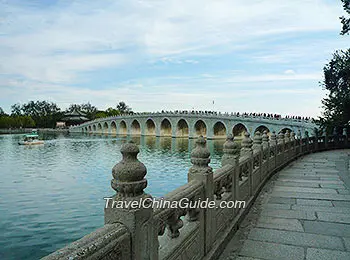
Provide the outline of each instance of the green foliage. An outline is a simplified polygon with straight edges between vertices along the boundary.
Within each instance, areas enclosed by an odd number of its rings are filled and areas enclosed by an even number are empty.
[[[329,63],[325,65],[324,70],[324,79],[322,83],[321,81],[321,86],[329,92],[327,97],[322,100],[324,110],[323,115],[320,119],[320,123],[323,128],[328,129],[332,126],[339,126],[343,127],[349,124],[350,120],[350,49],[343,51],[336,51],[333,55],[333,57]]]
[[[13,116],[3,115],[1,116],[0,117],[0,128],[30,128],[35,126],[35,123],[33,119],[29,116]]]
[[[116,108],[118,109],[116,110],[119,110],[121,114],[128,114],[132,112],[131,108],[128,106],[127,106],[125,102],[121,101],[122,102],[119,102]]]
[[[2,108],[0,106],[0,116],[6,115],[6,114]]]
[[[343,17],[345,16],[340,17],[340,18],[342,25],[342,29],[341,33],[342,35],[349,34],[350,31],[350,0],[342,0],[344,10],[346,11],[349,16],[349,17]]]
[[[107,117],[107,113],[103,111],[98,111],[95,116],[95,118],[102,118]]]
[[[46,101],[31,101],[27,103],[22,105],[21,109],[24,115],[30,116],[34,120],[37,127],[50,128],[54,128],[56,124],[56,123],[62,116],[63,115],[60,109],[55,103]]]
[[[12,105],[11,108],[11,115],[14,116],[20,116],[22,114],[21,111],[21,107],[19,103]]]
[[[107,116],[117,116],[121,114],[120,111],[111,107],[109,107],[106,111]]]
[[[22,105],[18,103],[11,106],[11,116],[8,116],[0,106],[0,128],[8,128],[33,127],[35,126],[39,128],[54,128],[57,122],[65,115],[55,103],[46,101],[30,101]],[[85,113],[87,118],[91,120],[111,116],[117,116],[123,114],[128,114],[132,113],[132,109],[123,102],[119,102],[116,109],[111,107],[104,111],[100,111],[94,106],[89,103],[77,104],[71,104],[65,112],[71,112],[75,110]]]

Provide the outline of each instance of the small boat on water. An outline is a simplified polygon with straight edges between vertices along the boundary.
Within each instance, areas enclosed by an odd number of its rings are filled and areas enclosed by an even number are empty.
[[[44,144],[44,142],[43,140],[39,140],[39,137],[36,130],[32,130],[32,133],[28,134],[25,135],[23,140],[18,142],[19,145],[35,145]]]

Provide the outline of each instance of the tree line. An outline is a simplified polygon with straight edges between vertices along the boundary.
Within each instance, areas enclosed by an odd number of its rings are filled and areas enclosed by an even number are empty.
[[[318,120],[319,125],[328,133],[333,133],[334,127],[335,125],[337,127],[336,132],[341,135],[343,128],[347,128],[348,133],[350,133],[350,60],[350,49],[338,50],[333,53],[331,60],[324,66],[323,71],[324,76],[323,81],[319,83],[323,89],[327,90],[327,96],[322,100],[323,108],[322,116]],[[350,31],[350,0],[342,0],[343,7],[349,17],[342,16],[340,19],[342,24],[341,35],[349,35]]]
[[[12,105],[10,114],[6,114],[0,106],[0,128],[30,128],[34,127],[43,128],[54,128],[57,122],[67,113],[73,112],[75,110],[83,112],[89,120],[93,120],[93,119],[111,116],[117,116],[123,114],[128,114],[133,113],[131,108],[126,103],[122,101],[117,104],[115,108],[110,107],[105,110],[100,110],[95,106],[91,105],[90,103],[76,104],[71,104],[66,110],[62,110],[56,103],[47,101],[30,101],[27,103],[21,104],[17,103]]]

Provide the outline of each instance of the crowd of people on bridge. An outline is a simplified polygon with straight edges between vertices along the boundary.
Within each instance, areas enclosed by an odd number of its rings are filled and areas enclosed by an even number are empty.
[[[267,113],[257,113],[249,112],[251,113],[243,112],[245,113],[233,112],[230,113],[226,112],[223,113],[214,111],[207,110],[203,111],[195,110],[182,110],[168,111],[162,110],[159,112],[133,112],[125,114],[119,115],[122,116],[147,115],[171,114],[175,114],[198,115],[203,115],[208,116],[212,115],[219,116],[245,117],[256,118],[261,118],[277,120],[282,120],[305,121],[312,121],[312,118],[308,117],[296,116],[287,116],[283,117],[279,114]]]

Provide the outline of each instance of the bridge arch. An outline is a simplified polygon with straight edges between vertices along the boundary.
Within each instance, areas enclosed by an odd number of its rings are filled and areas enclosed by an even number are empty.
[[[117,133],[117,126],[115,121],[112,121],[110,125],[110,132],[112,135],[116,135]]]
[[[127,135],[127,125],[125,121],[123,120],[121,121],[120,121],[119,125],[119,129],[118,134],[121,135]]]
[[[264,125],[262,125],[258,126],[254,131],[254,135],[258,130],[261,134],[262,133],[266,130],[268,135],[270,133],[270,129]]]
[[[207,134],[207,127],[204,121],[203,120],[200,120],[196,121],[196,122],[194,126],[194,132],[196,136],[200,136],[201,135],[205,137]]]
[[[109,130],[108,123],[106,122],[104,122],[103,127],[103,132],[104,134],[108,134]]]
[[[96,125],[94,123],[93,128],[93,132],[96,133],[97,129]]]
[[[288,127],[285,127],[281,129],[278,133],[282,133],[281,132],[285,134],[287,129],[288,130],[290,131],[288,132],[292,132],[292,129]]]
[[[243,124],[241,123],[236,124],[233,128],[232,131],[233,136],[238,137],[238,138],[243,137],[245,132],[249,132],[248,131],[247,127]]]
[[[131,124],[131,133],[129,134],[133,135],[137,135],[135,136],[141,135],[141,126],[138,120],[134,119]]]
[[[88,127],[89,132],[91,133],[92,131],[92,126],[90,124]]]
[[[164,118],[161,122],[160,127],[160,136],[172,136],[172,126],[170,120],[168,118]]]
[[[188,122],[184,119],[180,119],[177,123],[177,127],[176,136],[179,137],[188,137],[189,135],[189,126]]]
[[[147,120],[145,124],[145,135],[154,136],[156,135],[156,126],[154,121],[151,118],[147,119]]]
[[[85,127],[85,133],[89,132],[88,131],[88,127]]]
[[[225,138],[226,136],[226,126],[223,122],[219,121],[214,124],[213,129],[214,138]]]
[[[101,123],[98,123],[97,126],[97,131],[98,133],[102,133],[102,127]]]

